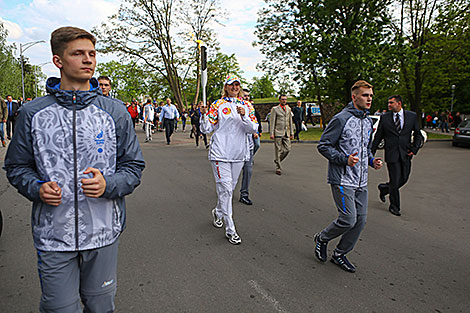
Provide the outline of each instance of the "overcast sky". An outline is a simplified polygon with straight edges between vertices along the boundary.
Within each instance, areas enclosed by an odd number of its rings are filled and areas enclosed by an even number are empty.
[[[31,47],[24,53],[34,65],[45,63],[51,60],[51,55],[49,43],[50,33],[55,29],[62,26],[75,26],[89,30],[107,20],[108,16],[117,12],[121,1],[115,0],[0,0],[0,19],[9,32],[8,43],[25,43],[44,39],[47,43],[41,43]],[[263,74],[256,70],[256,66],[263,58],[258,49],[251,46],[255,38],[254,32],[257,19],[257,12],[265,5],[263,0],[221,0],[221,5],[230,15],[220,18],[224,26],[218,24],[214,24],[222,52],[229,55],[234,52],[244,72],[244,77],[249,80],[255,76],[259,77]],[[59,76],[58,70],[51,64],[45,64],[42,71],[48,76]],[[98,62],[106,62],[110,58],[106,56],[98,56]]]

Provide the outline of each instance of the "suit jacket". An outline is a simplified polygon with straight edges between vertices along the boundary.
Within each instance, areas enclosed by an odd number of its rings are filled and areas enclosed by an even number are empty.
[[[19,107],[20,107],[16,101],[12,101],[12,107],[11,105],[12,113],[12,118],[15,119],[16,119],[17,115],[18,115],[18,111]],[[8,116],[8,103],[9,102],[5,101],[5,104],[7,108],[7,118]]]
[[[393,113],[390,111],[382,115],[379,124],[378,128],[373,141],[371,150],[374,155],[382,139],[385,139],[385,162],[393,163],[402,160],[402,161],[407,160],[409,151],[416,155],[424,139],[421,133],[418,122],[417,116],[415,112],[404,110],[404,124],[402,130],[398,134],[393,118]],[[413,142],[410,140],[413,133],[414,138]]]
[[[291,108],[287,105],[285,106],[285,110],[279,105],[272,107],[270,118],[270,134],[279,137],[286,135],[289,137],[294,135]]]

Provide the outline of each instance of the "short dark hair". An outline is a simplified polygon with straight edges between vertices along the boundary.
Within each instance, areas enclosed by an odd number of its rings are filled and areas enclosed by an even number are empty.
[[[109,77],[107,76],[102,75],[98,77],[97,80],[107,80],[110,84],[111,86],[111,81]]]
[[[280,94],[278,98],[280,100],[281,97],[286,97],[288,96],[284,94]]]
[[[57,29],[52,32],[50,42],[51,46],[52,54],[62,56],[66,48],[68,43],[77,39],[89,39],[95,46],[96,42],[96,38],[90,33],[80,28],[68,26],[66,27],[62,27]]]
[[[402,98],[400,95],[393,95],[389,97],[388,100],[394,99],[398,102],[399,102],[403,103]]]

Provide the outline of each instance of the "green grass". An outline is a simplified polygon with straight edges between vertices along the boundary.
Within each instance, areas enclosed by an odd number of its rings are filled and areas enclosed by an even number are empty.
[[[272,97],[270,98],[261,98],[253,99],[255,105],[257,104],[274,103],[279,103],[279,101],[277,97]],[[287,101],[288,103],[295,102],[298,100],[295,98],[288,98]]]
[[[431,139],[450,139],[452,138],[452,134],[450,133],[444,134],[439,133],[427,132],[428,140]]]
[[[315,127],[316,128],[310,128],[309,127],[307,131],[301,131],[299,135],[300,140],[303,141],[319,141],[322,134],[323,130],[324,129]],[[269,132],[267,133],[263,133],[261,139],[264,140],[270,140],[269,136]]]

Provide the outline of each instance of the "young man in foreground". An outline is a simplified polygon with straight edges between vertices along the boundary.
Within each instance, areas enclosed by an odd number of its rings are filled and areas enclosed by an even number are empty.
[[[49,78],[47,82],[48,96],[34,100],[22,109],[18,118],[14,136],[8,150],[5,161],[5,167],[9,181],[20,193],[33,202],[32,219],[33,237],[38,256],[38,267],[42,293],[40,305],[40,312],[82,312],[80,298],[83,303],[85,312],[113,312],[117,281],[116,276],[118,239],[125,226],[125,205],[124,196],[131,193],[138,186],[145,163],[129,115],[119,101],[100,95],[97,79],[92,78],[96,64],[95,37],[84,30],[73,27],[61,27],[51,34],[51,45],[54,65],[60,69],[61,78]]]
[[[317,147],[320,153],[329,160],[327,181],[331,186],[333,196],[338,212],[338,218],[326,228],[314,236],[315,246],[315,255],[318,260],[324,263],[327,259],[327,245],[329,241],[337,237],[342,236],[332,255],[332,262],[348,272],[355,272],[355,268],[345,256],[353,249],[366,222],[368,199],[368,164],[378,170],[382,167],[382,162],[379,157],[374,159],[371,152],[372,128],[372,120],[366,115],[371,106],[373,94],[372,85],[364,81],[358,81],[352,87],[352,101],[339,113],[335,115],[326,128]]]

